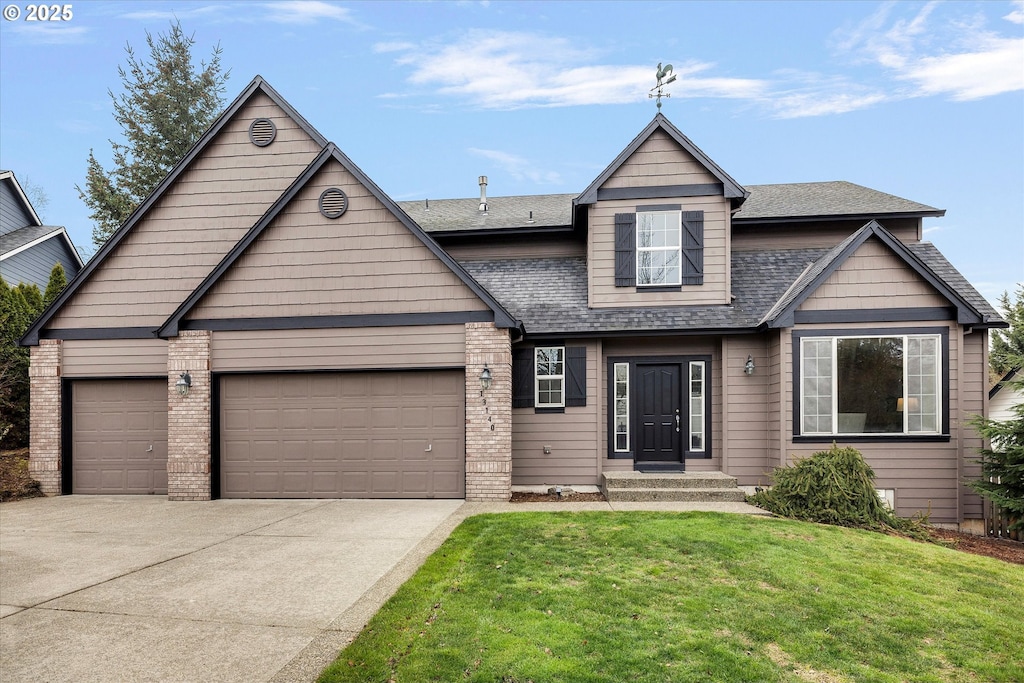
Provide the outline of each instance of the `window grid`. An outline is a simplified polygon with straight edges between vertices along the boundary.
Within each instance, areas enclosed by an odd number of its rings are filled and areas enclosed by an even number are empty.
[[[615,363],[613,368],[614,376],[614,452],[628,452],[630,448],[629,439],[629,363]]]
[[[839,340],[868,339],[899,339],[904,350],[903,367],[903,396],[898,398],[898,404],[903,413],[903,434],[932,434],[940,432],[941,397],[940,390],[941,356],[940,337],[936,335],[868,335],[821,338],[802,338],[801,343],[801,435],[837,435],[838,393],[836,387],[838,346]]]
[[[682,281],[681,254],[681,212],[639,212],[637,216],[636,285],[680,285]]]
[[[690,405],[689,426],[689,440],[691,452],[703,452],[705,448],[705,366],[704,361],[690,361],[689,366],[690,373],[689,378],[689,401]]]
[[[535,407],[564,407],[564,347],[535,347],[535,371],[536,382]]]

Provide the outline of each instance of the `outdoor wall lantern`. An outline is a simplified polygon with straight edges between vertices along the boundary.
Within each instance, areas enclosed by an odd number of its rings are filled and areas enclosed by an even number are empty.
[[[480,381],[482,389],[485,391],[489,389],[491,385],[492,381],[492,376],[488,366],[485,363],[485,367],[480,375]]]
[[[175,385],[178,394],[182,397],[187,396],[190,390],[192,380],[190,374],[186,371],[181,374]]]
[[[744,368],[744,373],[748,375],[754,374],[755,366],[754,361],[751,355],[748,355]]]

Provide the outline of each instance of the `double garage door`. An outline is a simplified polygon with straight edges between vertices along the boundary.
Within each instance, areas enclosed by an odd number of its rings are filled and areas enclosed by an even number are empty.
[[[462,371],[426,371],[422,372],[311,373],[222,376],[219,380],[220,407],[217,431],[219,495],[226,498],[463,498],[465,490],[465,458],[464,375]],[[73,492],[80,493],[166,493],[166,379],[74,382]],[[100,404],[108,433],[120,422],[122,430],[91,446],[79,438],[79,424],[85,433]],[[102,458],[104,477],[89,473],[88,463]],[[141,471],[149,471],[150,488],[130,483],[143,479]],[[146,468],[139,464],[138,451],[153,454]],[[141,414],[150,415],[146,434]]]

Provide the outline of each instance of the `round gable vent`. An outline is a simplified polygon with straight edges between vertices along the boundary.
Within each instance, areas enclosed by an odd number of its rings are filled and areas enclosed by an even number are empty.
[[[345,213],[348,207],[348,199],[344,192],[338,188],[329,188],[320,195],[319,202],[319,206],[321,214],[330,219],[336,219]]]
[[[270,119],[264,118],[255,119],[250,125],[249,130],[249,139],[255,146],[264,147],[272,143],[276,136],[276,126]]]

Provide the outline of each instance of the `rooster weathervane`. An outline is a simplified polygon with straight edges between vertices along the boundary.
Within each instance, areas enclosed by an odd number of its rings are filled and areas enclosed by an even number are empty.
[[[657,82],[656,86],[649,91],[648,98],[656,98],[656,105],[659,113],[662,105],[661,100],[663,97],[670,98],[672,94],[664,92],[664,87],[676,80],[676,75],[673,74],[673,67],[670,63],[663,66],[660,62],[656,74]]]

